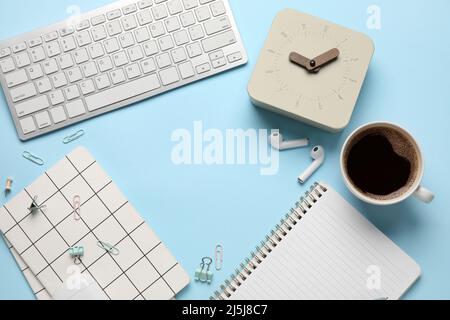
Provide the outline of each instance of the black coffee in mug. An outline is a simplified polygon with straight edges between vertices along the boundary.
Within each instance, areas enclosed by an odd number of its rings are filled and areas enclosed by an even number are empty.
[[[357,189],[375,199],[384,200],[394,199],[409,191],[416,180],[419,173],[419,164],[418,151],[414,143],[406,136],[402,132],[390,127],[372,127],[358,134],[348,148],[344,157],[347,173],[349,178]]]

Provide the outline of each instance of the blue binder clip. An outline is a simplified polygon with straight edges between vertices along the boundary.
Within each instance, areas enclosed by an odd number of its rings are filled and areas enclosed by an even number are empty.
[[[206,283],[211,284],[213,276],[213,272],[210,271],[210,267],[213,261],[212,258],[208,257],[204,257],[200,266],[195,272],[195,278],[194,276],[195,281],[199,281],[203,283]]]

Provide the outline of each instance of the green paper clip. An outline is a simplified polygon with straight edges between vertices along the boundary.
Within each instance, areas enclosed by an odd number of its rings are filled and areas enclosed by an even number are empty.
[[[98,246],[108,252],[113,255],[119,255],[120,252],[119,249],[110,244],[99,240],[97,243]]]
[[[45,164],[44,160],[34,155],[27,151],[24,151],[22,155],[24,158],[36,164],[41,166]]]
[[[84,136],[85,132],[84,130],[79,130],[79,131],[71,135],[66,137],[63,139],[63,143],[66,144],[70,143]]]
[[[212,258],[208,257],[204,257],[201,262],[200,267],[195,272],[195,274],[194,279],[203,283],[206,283],[211,284],[213,277],[213,272],[210,271],[210,267],[213,261]]]

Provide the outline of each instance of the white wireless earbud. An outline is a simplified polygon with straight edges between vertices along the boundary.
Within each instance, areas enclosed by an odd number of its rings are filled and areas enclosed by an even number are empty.
[[[322,146],[317,146],[313,148],[311,152],[311,156],[314,160],[312,164],[306,169],[304,173],[299,176],[298,179],[301,184],[305,183],[312,175],[323,163],[325,159],[325,152]]]
[[[307,147],[309,144],[309,139],[302,139],[296,140],[284,141],[283,137],[279,132],[275,132],[270,135],[270,145],[275,149],[280,151],[298,148]]]

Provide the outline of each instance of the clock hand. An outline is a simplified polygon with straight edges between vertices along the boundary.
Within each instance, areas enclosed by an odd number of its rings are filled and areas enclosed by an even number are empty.
[[[306,66],[307,70],[313,72],[319,68],[320,68],[335,60],[339,57],[340,53],[340,51],[336,48],[334,48],[328,51],[309,61],[308,65]]]
[[[295,64],[296,64],[306,69],[308,68],[310,61],[311,60],[303,56],[296,52],[291,52],[289,56],[289,60]]]

